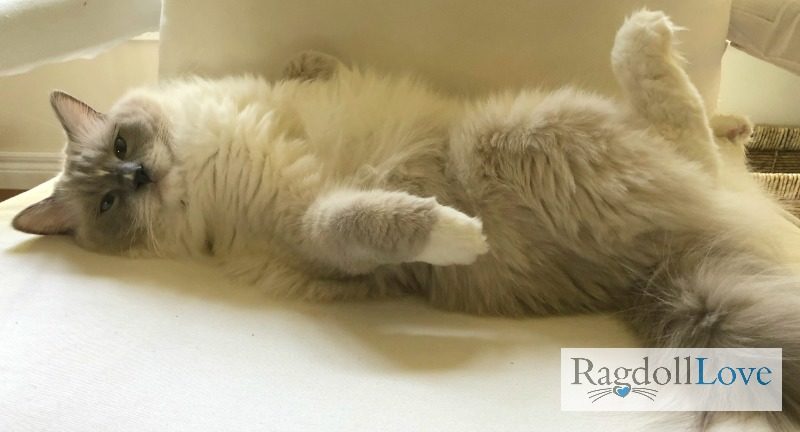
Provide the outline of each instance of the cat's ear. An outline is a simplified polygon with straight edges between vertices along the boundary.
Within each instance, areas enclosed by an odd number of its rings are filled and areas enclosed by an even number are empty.
[[[55,194],[39,202],[28,207],[19,213],[12,221],[12,226],[16,229],[23,232],[34,234],[45,235],[68,234],[75,228],[76,224],[74,214],[71,210],[65,203],[63,199]]]
[[[61,91],[53,91],[50,96],[51,105],[68,136],[71,141],[75,140],[93,126],[104,120],[104,115],[90,107],[89,105]]]

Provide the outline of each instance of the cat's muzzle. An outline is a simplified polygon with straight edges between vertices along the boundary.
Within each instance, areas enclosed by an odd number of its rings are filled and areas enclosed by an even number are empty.
[[[119,166],[119,173],[124,180],[133,190],[137,190],[143,186],[152,182],[152,180],[145,169],[141,164],[130,162],[125,162]]]

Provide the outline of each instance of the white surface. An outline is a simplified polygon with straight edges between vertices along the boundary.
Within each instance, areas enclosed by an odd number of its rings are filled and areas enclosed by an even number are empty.
[[[626,15],[643,6],[665,10],[677,24],[689,29],[681,35],[683,49],[689,62],[688,70],[712,110],[716,102],[720,63],[728,28],[730,0],[625,0],[603,1],[569,0],[550,1],[510,0],[491,1],[481,0],[440,1],[415,0],[368,2],[357,0],[251,0],[232,2],[212,0],[165,0],[161,33],[160,70],[162,77],[188,73],[215,75],[237,72],[260,72],[274,79],[290,56],[304,49],[316,49],[359,64],[371,64],[383,70],[414,72],[433,82],[438,88],[459,92],[471,92],[508,87],[533,86],[555,87],[570,83],[581,83],[586,88],[612,93],[618,91],[610,70],[609,54],[614,35]]]
[[[0,5],[0,75],[21,73],[43,64],[75,58],[91,58],[112,46],[144,32],[158,30],[161,0],[1,0]]]
[[[657,417],[652,414],[596,414],[559,412],[560,347],[633,346],[632,340],[617,322],[603,317],[568,317],[520,320],[481,318],[435,311],[415,301],[320,305],[272,302],[220,278],[213,269],[194,264],[157,260],[133,260],[88,253],[61,237],[40,238],[12,231],[8,222],[21,208],[49,194],[49,184],[0,204],[0,430],[5,431],[267,431],[535,431],[640,430]]]

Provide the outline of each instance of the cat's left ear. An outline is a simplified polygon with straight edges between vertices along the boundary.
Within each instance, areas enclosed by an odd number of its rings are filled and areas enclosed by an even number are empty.
[[[13,219],[12,224],[13,228],[26,233],[44,235],[69,234],[77,225],[73,212],[66,204],[62,198],[55,194],[39,202],[28,207],[22,211]]]
[[[50,102],[70,141],[74,141],[79,137],[96,125],[104,120],[104,115],[78,99],[66,93],[59,91],[53,91],[50,96]]]

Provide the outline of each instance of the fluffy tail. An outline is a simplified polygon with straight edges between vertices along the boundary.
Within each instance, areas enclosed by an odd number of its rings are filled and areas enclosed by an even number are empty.
[[[636,332],[645,338],[649,346],[666,347],[751,348],[783,348],[783,412],[767,413],[769,422],[777,430],[787,429],[789,424],[800,425],[800,276],[747,253],[722,253],[706,250],[687,253],[665,261],[635,293],[631,309],[625,314]],[[711,415],[705,415],[701,426],[706,424]]]

